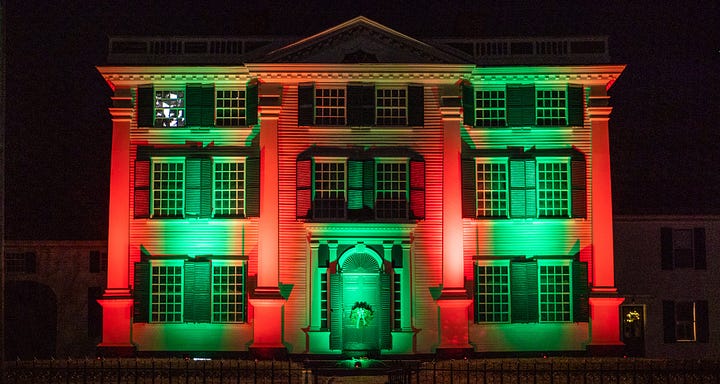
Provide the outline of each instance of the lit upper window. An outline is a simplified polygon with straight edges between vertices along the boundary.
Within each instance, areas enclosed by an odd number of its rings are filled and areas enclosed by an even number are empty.
[[[230,127],[247,125],[245,116],[246,110],[246,95],[245,90],[234,89],[232,90],[216,90],[216,97],[215,101],[216,105],[215,111],[216,115],[215,120],[217,127]]]
[[[181,127],[185,126],[185,91],[180,89],[176,89],[172,90],[155,90],[155,127]]]
[[[337,87],[319,87],[315,89],[315,124],[320,125],[346,125],[346,92],[345,88]]]
[[[184,213],[185,190],[184,177],[184,158],[156,158],[152,160],[151,185],[152,195],[151,202],[152,206],[151,211],[153,217],[182,217]]]
[[[375,100],[376,104],[376,125],[407,125],[407,88],[384,88],[377,88]]]

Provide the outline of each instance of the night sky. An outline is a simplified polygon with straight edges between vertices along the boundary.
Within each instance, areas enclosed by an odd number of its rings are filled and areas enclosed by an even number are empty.
[[[450,37],[608,35],[613,62],[628,64],[612,91],[614,109],[610,126],[615,214],[658,213],[720,213],[720,6],[718,1],[479,1],[263,1],[213,1],[190,5],[182,1],[67,1],[9,0],[4,2],[7,35],[6,144],[6,237],[10,239],[106,239],[111,126],[108,111],[110,91],[94,67],[105,63],[108,35],[277,35],[305,37],[361,15],[413,37]]]

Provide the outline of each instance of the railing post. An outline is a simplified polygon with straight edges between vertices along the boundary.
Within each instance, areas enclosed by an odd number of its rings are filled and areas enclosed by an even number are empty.
[[[433,361],[433,384],[436,384],[436,372],[437,374],[436,367],[436,361]]]
[[[151,360],[151,383],[154,384],[155,382],[155,362],[153,357]]]
[[[450,384],[453,384],[454,375],[453,368],[453,363],[451,360],[450,365]]]
[[[186,357],[185,360],[185,384],[188,384],[189,382],[189,358]]]
[[[258,361],[256,358],[254,361],[254,384],[257,384],[257,365]]]

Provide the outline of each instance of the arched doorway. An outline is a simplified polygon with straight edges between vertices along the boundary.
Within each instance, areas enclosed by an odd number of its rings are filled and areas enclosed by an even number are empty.
[[[381,257],[373,251],[359,246],[348,251],[339,258],[337,273],[331,276],[331,340],[335,340],[335,346],[340,347],[345,354],[356,356],[361,355],[371,355],[377,353],[380,349],[390,349],[390,278],[383,270]]]
[[[57,339],[57,299],[52,289],[45,285],[31,281],[7,281],[5,292],[5,355],[7,359],[16,359],[49,358],[55,356]]]

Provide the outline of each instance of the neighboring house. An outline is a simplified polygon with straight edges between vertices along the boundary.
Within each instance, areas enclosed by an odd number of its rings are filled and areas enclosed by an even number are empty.
[[[608,123],[611,109],[607,92],[625,67],[610,64],[605,38],[544,38],[417,40],[367,19],[360,17],[301,40],[242,38],[117,37],[110,40],[109,63],[98,68],[113,91],[108,284],[100,301],[104,313],[102,354],[125,354],[159,352],[251,352],[259,354],[393,355],[540,352],[621,353],[618,321],[621,299],[614,286]]]
[[[689,216],[673,215],[649,216],[619,216],[614,219],[617,287],[625,300],[621,308],[622,336],[629,354],[657,357],[692,358],[720,358],[720,333],[715,325],[720,323],[720,300],[717,293],[720,282],[720,264],[717,257],[720,253],[720,217],[699,215]]]
[[[5,355],[7,359],[24,358],[57,358],[93,356],[102,333],[102,310],[97,302],[106,286],[107,262],[107,241],[54,240],[5,240]]]

